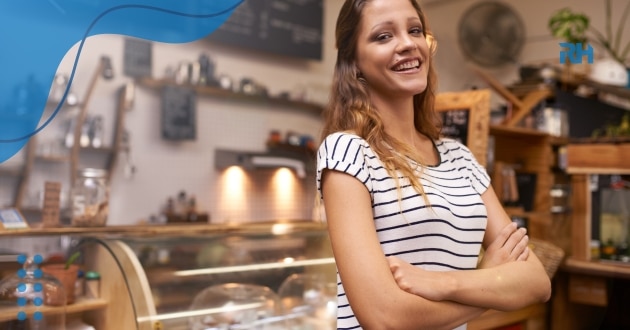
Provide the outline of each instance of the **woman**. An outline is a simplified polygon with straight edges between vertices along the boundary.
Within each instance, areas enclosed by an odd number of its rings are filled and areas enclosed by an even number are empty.
[[[453,140],[439,137],[440,127],[433,106],[436,83],[424,15],[415,0],[345,0],[336,25],[336,43],[338,51],[330,103],[325,114],[324,139],[318,151],[318,188],[325,207],[331,241],[338,271],[338,329],[451,329],[462,326],[488,309],[515,310],[534,303],[547,301],[550,296],[550,281],[536,256],[528,250],[526,233],[511,223],[490,185],[488,175],[466,147]],[[484,258],[478,263],[481,246],[485,248]]]

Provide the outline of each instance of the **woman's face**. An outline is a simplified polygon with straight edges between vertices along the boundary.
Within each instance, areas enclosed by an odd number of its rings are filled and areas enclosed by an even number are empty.
[[[409,0],[372,0],[367,3],[363,9],[357,44],[356,66],[366,80],[372,96],[387,98],[391,97],[412,96],[423,92],[426,88],[430,51],[423,33],[424,29],[417,12]]]

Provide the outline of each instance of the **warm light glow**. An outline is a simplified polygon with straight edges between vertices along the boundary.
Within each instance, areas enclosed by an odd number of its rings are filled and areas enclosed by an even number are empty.
[[[287,168],[278,168],[272,178],[272,187],[273,205],[278,217],[286,217],[289,212],[296,209],[297,200],[296,199],[298,184],[296,176],[293,171]]]
[[[247,200],[247,192],[250,184],[249,179],[244,169],[238,166],[231,166],[224,171],[220,180],[219,199],[220,202],[218,206],[228,218],[244,218],[247,213],[247,209],[248,205]]]
[[[293,229],[293,225],[289,224],[281,223],[275,223],[277,224],[273,224],[271,230],[272,234],[277,235],[284,235],[292,231]]]
[[[287,257],[283,259],[283,262],[286,263],[292,263],[296,260],[295,259],[291,257]]]

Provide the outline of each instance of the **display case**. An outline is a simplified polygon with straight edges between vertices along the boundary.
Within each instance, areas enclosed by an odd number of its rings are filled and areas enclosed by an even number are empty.
[[[51,228],[18,230],[9,232],[0,232],[0,239],[20,237],[25,240],[41,240],[40,236],[53,236],[70,243],[68,253],[81,250],[81,258],[76,262],[85,271],[99,273],[101,277],[85,286],[84,294],[62,310],[55,306],[26,307],[12,306],[0,307],[0,324],[19,323],[15,318],[19,311],[24,310],[30,320],[37,312],[43,315],[65,313],[68,321],[79,319],[99,330],[124,329],[333,329],[336,321],[336,271],[325,223],[310,221],[239,224],[202,224],[147,226],[114,226],[90,228]]]

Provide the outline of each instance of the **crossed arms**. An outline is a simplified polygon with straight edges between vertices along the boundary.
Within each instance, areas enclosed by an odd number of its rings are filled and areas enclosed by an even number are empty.
[[[364,329],[452,329],[478,316],[488,309],[515,310],[539,302],[547,301],[551,293],[550,281],[540,261],[527,247],[527,237],[523,230],[517,230],[503,209],[491,187],[482,196],[488,215],[488,223],[483,243],[486,250],[477,270],[443,272],[425,271],[394,257],[385,258],[381,249],[372,218],[372,209],[368,191],[358,180],[346,174],[335,171],[325,171],[322,178],[322,188],[330,236],[338,270],[354,313]]]

